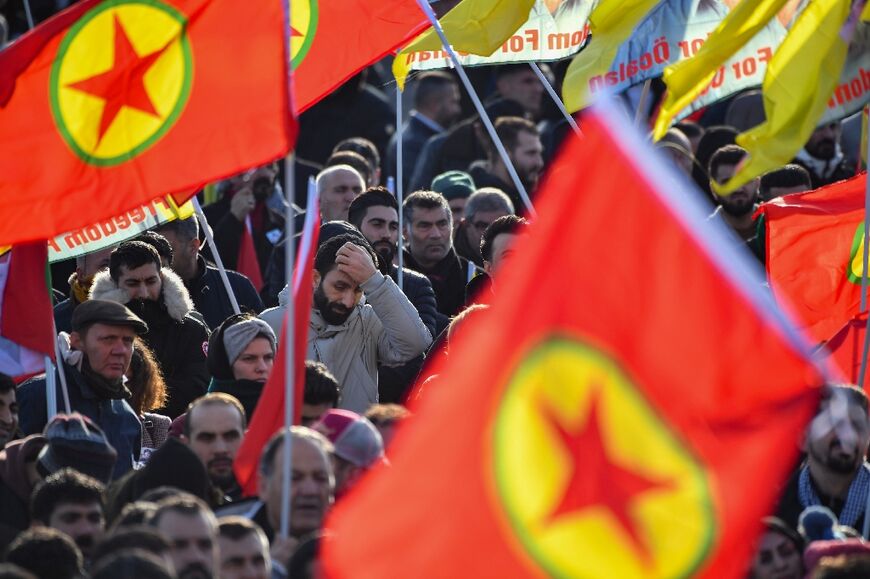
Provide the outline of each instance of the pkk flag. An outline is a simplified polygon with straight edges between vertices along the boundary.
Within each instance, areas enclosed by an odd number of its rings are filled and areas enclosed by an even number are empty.
[[[291,149],[296,125],[290,111],[285,19],[281,1],[264,0],[252,3],[235,0],[83,0],[39,26],[0,52],[0,175],[0,245],[46,238],[111,219],[169,193],[182,202],[205,182],[220,179],[285,155]],[[244,31],[244,42],[228,42]]]
[[[407,575],[426,577],[743,577],[764,515],[773,509],[778,489],[797,457],[795,439],[814,412],[823,378],[798,348],[801,343],[757,284],[721,226],[705,222],[705,211],[614,110],[590,114],[583,125],[585,139],[572,138],[538,194],[539,215],[532,234],[519,241],[511,265],[502,269],[492,308],[463,325],[418,404],[415,419],[398,431],[392,450],[392,468],[377,468],[335,508],[326,525],[334,538],[323,545],[328,577],[380,578]],[[603,238],[620,240],[606,252],[595,250]],[[598,194],[604,190],[619,190],[619,197]]]
[[[850,320],[829,340],[824,344],[828,355],[839,369],[848,383],[859,384],[860,372],[862,361],[867,322],[867,312],[856,316]],[[859,385],[866,390],[870,381],[870,373],[865,373],[864,383]]]
[[[828,340],[848,321],[858,314],[860,309],[864,238],[864,200],[867,177],[866,173],[813,191],[785,196],[762,205],[766,226],[765,240],[767,272],[775,298],[789,306],[799,322],[816,342]]]
[[[286,367],[285,337],[288,331],[287,316],[283,321],[279,345],[272,371],[253,414],[249,428],[239,449],[234,464],[234,471],[245,496],[256,496],[258,489],[258,468],[261,451],[271,437],[285,425]],[[309,210],[306,214],[305,221],[294,272],[292,297],[294,310],[293,328],[294,352],[294,424],[300,423],[305,377],[305,358],[311,307],[314,259],[317,249],[317,239],[320,223],[319,211]],[[319,207],[315,188],[310,187],[307,208]]]
[[[44,356],[54,357],[54,321],[47,273],[48,251],[46,241],[15,245],[7,256],[0,257],[0,372],[16,377],[31,375],[44,371]]]
[[[263,286],[262,275],[253,240],[252,229],[250,215],[245,217],[237,262],[237,271],[247,277],[259,293]]]
[[[535,0],[463,0],[439,20],[447,39],[455,50],[482,56],[489,56],[497,49],[527,21]],[[442,44],[434,29],[429,29],[396,55],[392,68],[399,87],[403,90],[409,67],[408,53],[425,50],[443,50]]]
[[[428,25],[428,21],[415,0],[296,0],[291,3],[291,49],[295,105],[300,113],[320,100],[359,71],[405,44]]]

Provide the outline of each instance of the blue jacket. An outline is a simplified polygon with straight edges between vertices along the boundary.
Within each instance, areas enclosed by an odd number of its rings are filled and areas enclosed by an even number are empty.
[[[112,399],[99,399],[88,384],[84,375],[75,368],[63,363],[66,375],[71,409],[86,416],[95,422],[104,432],[108,441],[114,448],[118,455],[113,475],[115,480],[132,469],[134,464],[139,458],[141,447],[141,422],[126,400]],[[46,390],[46,376],[42,375],[31,379],[21,385],[17,391],[20,427],[25,434],[41,433],[47,424]],[[56,395],[58,412],[65,412],[65,407],[59,377],[56,371]]]

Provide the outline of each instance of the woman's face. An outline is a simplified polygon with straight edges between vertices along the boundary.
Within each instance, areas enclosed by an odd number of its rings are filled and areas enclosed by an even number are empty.
[[[262,337],[258,337],[250,342],[233,364],[232,368],[234,379],[239,380],[244,379],[265,382],[271,372],[274,360],[274,354],[271,343],[267,338]]]
[[[791,540],[777,532],[768,530],[763,535],[754,559],[751,577],[755,579],[800,579],[803,575],[802,554]]]

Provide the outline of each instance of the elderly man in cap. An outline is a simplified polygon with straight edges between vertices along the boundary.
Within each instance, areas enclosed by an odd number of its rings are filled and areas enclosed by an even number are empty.
[[[148,331],[147,325],[122,304],[101,300],[89,300],[75,309],[72,319],[72,333],[68,336],[70,348],[62,347],[63,366],[70,408],[88,417],[104,431],[109,442],[119,454],[113,475],[117,478],[130,470],[138,459],[141,446],[141,424],[135,412],[127,402],[131,394],[124,384],[125,374],[131,362],[134,338]],[[19,388],[18,395],[20,427],[25,434],[34,434],[42,431],[48,419],[46,401],[46,377],[42,375],[26,382]],[[66,406],[60,378],[55,376],[57,411],[62,412]]]
[[[473,180],[469,174],[462,171],[454,170],[450,170],[439,175],[434,178],[431,184],[431,190],[442,194],[447,200],[453,216],[453,234],[455,235],[458,228],[464,216],[464,209],[469,197],[475,192],[476,186]]]

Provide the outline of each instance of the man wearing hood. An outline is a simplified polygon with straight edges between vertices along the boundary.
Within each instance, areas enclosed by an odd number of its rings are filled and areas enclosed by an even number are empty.
[[[91,299],[109,300],[125,305],[148,325],[148,334],[142,338],[152,350],[162,370],[169,394],[169,400],[163,413],[173,418],[183,413],[189,403],[205,393],[209,379],[206,356],[208,331],[202,323],[191,315],[193,304],[180,278],[172,270],[162,267],[160,256],[153,247],[139,241],[129,241],[121,244],[111,253],[109,269],[96,275],[91,292]]]
[[[107,268],[109,264],[109,257],[115,246],[111,246],[92,253],[76,257],[76,271],[69,277],[70,292],[69,297],[54,306],[54,315],[57,332],[70,332],[72,315],[76,307],[87,300],[95,276],[98,272]]]

